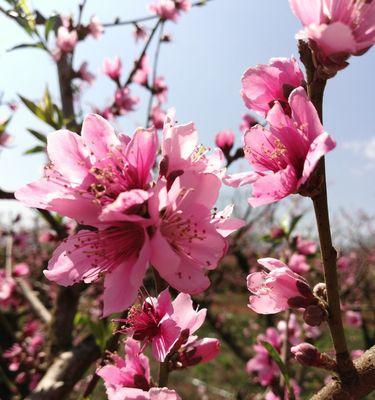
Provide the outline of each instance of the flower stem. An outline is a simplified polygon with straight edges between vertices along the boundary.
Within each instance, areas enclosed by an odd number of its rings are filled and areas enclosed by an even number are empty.
[[[158,386],[161,387],[166,387],[168,383],[169,373],[168,365],[168,361],[164,361],[159,363],[158,382]]]

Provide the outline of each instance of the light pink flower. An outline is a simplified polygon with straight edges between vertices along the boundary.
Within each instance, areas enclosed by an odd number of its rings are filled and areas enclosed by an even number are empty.
[[[232,148],[234,144],[235,136],[234,132],[230,130],[224,130],[226,131],[221,131],[216,134],[215,138],[215,142],[216,146],[220,148],[223,152],[225,154],[229,154],[229,153]]]
[[[102,66],[103,73],[113,80],[117,80],[119,79],[121,75],[122,63],[120,57],[116,57],[112,60],[111,60],[107,58],[104,59],[103,64],[103,68]]]
[[[304,255],[308,255],[315,254],[317,250],[317,243],[313,241],[306,239],[305,239],[301,236],[297,236],[296,241],[296,246],[299,253]]]
[[[151,3],[149,7],[150,11],[160,16],[161,19],[176,21],[181,11],[187,12],[191,7],[191,4],[189,0],[157,0],[153,3]]]
[[[58,29],[57,34],[56,45],[59,50],[66,53],[69,53],[73,51],[76,45],[78,40],[78,36],[76,30],[70,31],[65,27],[61,25]]]
[[[17,277],[24,277],[29,275],[30,273],[30,268],[28,264],[24,262],[16,264],[15,264],[12,271],[14,276]]]
[[[167,100],[168,87],[166,83],[165,82],[164,78],[159,76],[160,77],[156,77],[154,84],[153,89],[159,102],[161,103],[165,103]]]
[[[245,156],[258,176],[253,184],[252,196],[248,202],[254,207],[271,203],[279,200],[291,194],[298,192],[299,188],[307,181],[321,157],[334,148],[336,144],[332,138],[324,131],[315,108],[308,98],[304,89],[301,87],[293,90],[289,97],[288,101],[291,111],[291,116],[286,113],[280,103],[276,102],[269,112],[267,118],[269,126],[265,127],[257,125],[250,129],[245,135]]]
[[[2,132],[1,134],[0,132],[0,151],[1,149],[2,148],[7,148],[12,139],[12,136],[6,132]]]
[[[276,259],[270,258],[265,258],[257,260],[268,272],[265,271],[252,273],[247,277],[247,286],[251,294],[249,298],[249,308],[260,314],[273,314],[284,310],[290,307],[289,303],[290,299],[300,299],[302,303],[308,303],[314,299],[311,289],[305,279],[301,276],[295,273],[282,262]]]
[[[121,193],[136,189],[147,189],[151,178],[150,171],[155,162],[158,143],[156,131],[152,129],[146,130],[138,129],[132,139],[124,135],[116,136],[114,130],[106,120],[96,114],[89,114],[83,122],[81,136],[67,130],[56,131],[48,136],[47,150],[50,162],[45,171],[44,178],[28,185],[16,191],[15,196],[26,205],[58,212],[62,215],[75,219],[80,223],[97,226],[99,215],[104,207],[114,202]]]
[[[294,58],[272,58],[268,64],[262,64],[248,69],[244,74],[242,78],[242,87],[241,94],[246,106],[250,109],[257,111],[264,115],[271,109],[276,101],[287,111],[289,111],[288,97],[292,90],[304,84],[304,76],[297,62]]]
[[[139,103],[139,99],[137,96],[133,96],[128,86],[123,88],[119,89],[116,90],[115,95],[115,103],[118,109],[119,114],[122,115],[126,114],[126,113],[134,110],[135,106]]]
[[[8,277],[3,269],[0,269],[0,307],[2,307],[7,308],[12,302],[12,296],[16,286],[14,279],[10,276]]]
[[[104,379],[106,389],[109,400],[181,400],[176,392],[165,388],[151,388],[149,361],[147,357],[141,353],[141,349],[139,343],[132,338],[128,338],[125,343],[125,358],[123,359],[114,353],[112,356],[112,363],[105,366],[97,370],[97,374]]]
[[[361,327],[362,323],[362,317],[360,312],[358,312],[349,310],[345,312],[345,315],[347,324],[353,327],[357,327],[355,328]]]
[[[95,75],[90,72],[87,67],[88,67],[88,63],[87,62],[83,62],[77,72],[78,76],[84,81],[91,85],[95,79]]]
[[[220,181],[214,174],[200,174],[192,172],[186,172],[175,179],[168,192],[167,183],[162,177],[158,182],[149,201],[149,211],[155,230],[151,238],[151,263],[156,268],[163,279],[176,289],[183,292],[193,294],[201,292],[207,288],[210,282],[206,275],[206,271],[215,268],[226,250],[228,244],[212,222],[211,211],[217,198],[220,185]]]
[[[290,258],[288,264],[289,268],[293,271],[298,274],[302,274],[305,273],[310,270],[310,267],[308,263],[307,264],[306,256],[302,254],[294,253],[293,253]]]
[[[313,51],[317,62],[329,76],[333,76],[337,71],[343,68],[348,64],[344,61],[351,55],[360,55],[367,51],[375,42],[375,3],[371,1],[339,0],[312,0],[307,2],[303,0],[290,0],[290,4],[293,12],[300,20],[304,28],[297,36],[298,39],[303,39],[308,40]]]
[[[94,15],[90,18],[90,22],[88,28],[90,33],[95,39],[99,39],[104,31],[103,25],[101,23],[98,17]]]

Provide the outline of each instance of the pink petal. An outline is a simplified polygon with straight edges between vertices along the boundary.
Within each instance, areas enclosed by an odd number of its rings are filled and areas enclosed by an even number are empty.
[[[144,277],[148,265],[149,253],[149,246],[146,241],[139,255],[138,259],[134,260],[124,260],[123,263],[118,266],[111,271],[106,273],[104,282],[103,305],[103,318],[113,313],[123,311],[133,304],[136,298]]]
[[[299,180],[298,185],[299,186],[306,182],[309,177],[320,159],[322,157],[327,153],[335,148],[336,142],[325,132],[320,135],[312,142],[304,164],[302,178]]]
[[[341,22],[334,22],[327,25],[328,24],[317,25],[313,25],[308,28],[307,33],[308,37],[315,41],[324,54],[327,56],[346,53],[355,53],[356,49],[356,42],[351,27]]]
[[[271,297],[267,294],[258,296],[256,295],[251,295],[249,298],[249,302],[248,306],[255,312],[261,314],[274,314],[279,312],[288,308],[288,305],[286,301],[277,301]]]
[[[153,235],[150,243],[151,247],[151,263],[158,271],[162,276],[165,274],[169,274],[177,271],[179,267],[181,262],[180,258],[173,249],[158,229]]]
[[[47,151],[49,157],[53,165],[53,168],[70,181],[70,184],[80,184],[88,174],[91,166],[88,157],[88,152],[85,148],[81,137],[75,133],[65,130],[60,130],[52,133],[48,136]]]
[[[301,21],[304,26],[307,26],[314,23],[320,24],[324,18],[323,9],[323,5],[325,0],[314,0],[310,1],[302,0],[290,0],[290,5],[293,12],[296,16]]]
[[[295,122],[300,130],[305,133],[307,139],[311,142],[318,136],[324,132],[324,130],[319,118],[318,114],[315,108],[311,102],[308,98],[307,94],[304,88],[300,87],[292,91],[289,97],[289,103],[291,107],[292,111],[292,118]]]
[[[82,133],[81,133],[83,141],[94,155],[98,159],[102,159],[107,157],[113,147],[118,145],[119,141],[114,131],[113,127],[109,124],[107,120],[97,114],[89,114],[83,121],[82,129]]]
[[[232,187],[239,187],[245,185],[254,183],[259,177],[259,173],[257,173],[253,171],[245,171],[247,172],[242,172],[224,176],[222,180],[225,185]]]
[[[258,179],[253,185],[252,197],[248,200],[250,205],[253,207],[269,204],[282,199],[295,192],[297,188],[297,183],[296,172],[292,166],[288,165],[285,169],[272,174],[266,175]]]
[[[152,354],[155,359],[160,362],[163,362],[175,343],[178,339],[182,330],[177,326],[176,322],[171,319],[166,319],[162,321],[159,327],[162,333],[152,340]]]
[[[198,312],[194,309],[192,300],[190,295],[184,293],[180,293],[173,302],[174,313],[173,314],[173,318],[181,330],[189,329],[189,334],[193,334],[203,323],[205,319],[207,310],[203,309]]]
[[[278,268],[287,267],[286,264],[281,261],[277,259],[268,257],[269,258],[262,258],[257,260],[257,262],[268,270],[271,271]]]

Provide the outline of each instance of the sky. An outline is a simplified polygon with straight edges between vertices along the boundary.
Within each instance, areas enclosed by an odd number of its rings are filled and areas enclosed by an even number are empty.
[[[165,30],[172,34],[173,42],[162,46],[158,71],[166,80],[169,86],[168,105],[176,108],[179,122],[195,121],[202,144],[213,145],[215,132],[231,128],[237,135],[237,144],[242,143],[238,125],[246,109],[239,94],[242,74],[248,67],[267,62],[272,57],[298,55],[295,36],[300,27],[299,21],[293,16],[287,0],[213,0],[203,7],[196,7],[181,17],[177,24],[169,22]],[[350,58],[350,66],[328,82],[324,103],[324,127],[338,142],[337,148],[327,156],[327,164],[330,208],[335,213],[344,208],[349,211],[362,210],[375,215],[375,137],[374,82],[375,50],[371,49],[363,56]],[[0,14],[0,91],[4,92],[4,100],[17,100],[17,93],[34,100],[38,100],[47,84],[55,101],[59,101],[55,66],[49,57],[39,50],[30,49],[6,52],[10,47],[30,40],[15,23]],[[76,68],[83,61],[88,61],[90,70],[97,74],[97,81],[83,93],[83,113],[90,111],[92,105],[103,107],[109,102],[114,89],[113,83],[99,72],[104,58],[118,56],[122,57],[125,76],[142,45],[135,46],[130,26],[108,28],[99,42],[91,38],[79,44],[75,61]],[[21,107],[8,129],[14,138],[11,148],[0,152],[0,188],[14,190],[40,176],[44,160],[42,155],[22,156],[25,150],[38,143],[25,129],[32,128],[48,133],[51,129],[35,119],[29,111]],[[102,22],[110,22],[116,17],[131,19],[148,15],[147,5],[151,0],[88,0],[83,19],[87,21],[95,13]],[[141,98],[140,109],[117,122],[117,129],[129,133],[146,121],[147,95],[141,89],[137,93]],[[78,0],[34,0],[29,3],[46,15],[53,11],[77,14]],[[16,202],[0,201],[0,216],[21,211],[28,213]],[[234,171],[248,167],[245,161],[233,165]]]

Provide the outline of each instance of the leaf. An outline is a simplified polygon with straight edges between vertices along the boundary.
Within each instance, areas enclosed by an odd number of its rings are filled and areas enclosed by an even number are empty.
[[[43,146],[37,145],[39,146],[36,146],[24,152],[24,155],[28,155],[42,152],[45,152],[45,147]]]
[[[10,117],[4,121],[0,124],[0,135],[4,133],[6,128],[10,121],[12,117]]]
[[[7,52],[10,52],[16,50],[25,48],[29,48],[44,49],[44,47],[43,43],[39,42],[35,43],[25,43],[17,45],[11,48],[7,49]]]
[[[261,343],[265,348],[268,352],[271,358],[275,361],[279,368],[284,378],[287,389],[289,394],[289,398],[290,400],[294,400],[295,398],[293,390],[290,384],[290,380],[286,365],[285,364],[281,358],[279,353],[277,351],[270,343],[265,341],[261,341]]]
[[[291,220],[288,232],[288,235],[290,235],[293,231],[299,222],[300,220],[303,216],[303,213],[292,218],[292,220]]]
[[[48,41],[48,38],[51,31],[52,30],[55,28],[58,17],[57,15],[53,15],[49,17],[45,24],[45,31],[44,33],[46,41]]]
[[[44,134],[32,129],[27,129],[29,132],[31,134],[40,141],[44,143],[47,143],[47,139],[45,135]]]
[[[40,119],[44,121],[46,121],[45,115],[44,114],[44,110],[30,100],[20,95],[18,95],[20,99],[29,110]]]

